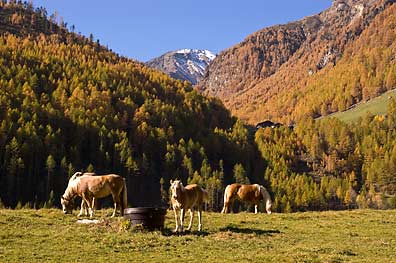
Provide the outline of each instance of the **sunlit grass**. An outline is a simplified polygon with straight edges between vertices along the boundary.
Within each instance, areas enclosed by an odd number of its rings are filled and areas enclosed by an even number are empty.
[[[165,230],[149,232],[137,227],[131,227],[129,223],[120,217],[110,219],[111,210],[98,211],[96,218],[101,220],[99,224],[78,225],[76,215],[63,215],[60,210],[52,209],[41,210],[0,210],[0,262],[137,262],[229,262],[237,260],[243,262],[395,262],[396,254],[396,211],[359,210],[336,212],[314,212],[287,214],[260,214],[244,213],[234,214],[204,213],[203,232],[197,233],[195,224],[192,232],[181,235],[171,233],[175,226],[172,212],[167,213]]]
[[[339,112],[328,116],[337,118],[345,122],[349,123],[357,121],[359,117],[363,117],[369,112],[374,115],[383,115],[387,112],[390,99],[389,98],[391,97],[396,100],[396,90],[392,90],[384,94],[365,103],[361,103],[357,105],[353,108],[343,112]]]

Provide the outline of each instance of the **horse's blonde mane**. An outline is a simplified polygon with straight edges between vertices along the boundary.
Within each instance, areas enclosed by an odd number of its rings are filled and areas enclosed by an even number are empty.
[[[77,186],[79,182],[79,180],[83,174],[82,172],[75,172],[70,178],[66,189],[63,195],[64,198],[70,199],[75,196]]]
[[[69,183],[75,180],[84,174],[81,172],[77,172],[73,174],[69,179]]]
[[[173,191],[175,186],[178,185],[176,186],[180,186],[181,191],[184,191],[185,189],[185,188],[181,180],[174,180],[176,181],[172,181],[171,184],[171,190]]]
[[[63,196],[65,198],[70,199],[75,196],[77,185],[79,181],[80,180],[71,180],[73,181],[69,181],[68,185]]]

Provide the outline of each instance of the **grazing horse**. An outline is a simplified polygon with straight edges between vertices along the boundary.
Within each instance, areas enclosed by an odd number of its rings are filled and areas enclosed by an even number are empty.
[[[188,185],[184,187],[180,180],[171,181],[170,187],[172,194],[171,201],[174,212],[176,223],[176,227],[174,232],[184,232],[183,225],[185,210],[188,209],[190,213],[190,221],[187,230],[191,230],[193,220],[193,216],[194,212],[193,208],[196,207],[198,211],[198,218],[199,222],[198,227],[198,231],[201,231],[202,227],[201,215],[202,213],[202,203],[208,199],[208,194],[206,190],[195,184]],[[178,212],[180,209],[180,223],[179,221]]]
[[[112,195],[114,203],[114,209],[112,217],[114,217],[119,206],[120,210],[122,216],[124,210],[127,206],[127,191],[125,179],[119,175],[113,174],[108,175],[88,176],[81,175],[68,182],[69,184],[61,198],[62,209],[65,214],[71,212],[71,202],[76,196],[80,196],[83,200],[81,206],[82,210],[85,202],[88,208],[91,219],[93,217],[96,199],[106,197]],[[79,215],[83,214],[81,210]]]
[[[238,198],[239,200],[254,204],[255,206],[255,215],[258,211],[258,205],[262,199],[266,204],[266,210],[268,214],[271,214],[272,201],[270,196],[266,189],[262,186],[257,184],[250,185],[246,185],[234,183],[235,184],[228,185],[225,190],[224,195],[224,204],[223,208],[221,212],[225,213],[229,212],[230,208],[232,205],[235,198]]]

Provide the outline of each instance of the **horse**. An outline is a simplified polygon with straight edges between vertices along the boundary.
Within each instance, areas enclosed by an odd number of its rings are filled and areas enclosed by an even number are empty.
[[[251,185],[247,185],[234,183],[227,186],[224,192],[224,205],[221,213],[228,213],[232,205],[235,198],[237,198],[242,201],[254,204],[255,206],[255,215],[258,211],[258,206],[261,200],[265,200],[264,201],[266,205],[266,210],[268,214],[271,214],[272,201],[270,196],[266,189],[261,185],[255,184]]]
[[[121,215],[122,217],[124,213],[124,210],[127,206],[127,191],[125,179],[119,175],[113,174],[108,175],[86,176],[83,175],[77,176],[73,179],[69,180],[69,184],[61,198],[62,209],[65,214],[71,213],[71,202],[76,196],[80,196],[83,200],[81,206],[81,210],[79,215],[82,215],[84,203],[85,202],[88,207],[90,218],[92,218],[94,214],[95,202],[96,199],[106,197],[112,195],[114,203],[114,210],[111,217],[114,217],[119,206]]]
[[[206,190],[195,184],[188,185],[184,187],[180,180],[170,181],[171,185],[170,188],[172,193],[171,202],[176,222],[176,227],[174,232],[184,232],[183,225],[184,217],[186,209],[188,209],[190,214],[190,219],[189,224],[187,230],[191,230],[193,220],[194,208],[195,206],[198,211],[198,231],[201,231],[202,227],[202,203],[208,200],[208,193]],[[178,212],[180,209],[180,223],[179,221]]]

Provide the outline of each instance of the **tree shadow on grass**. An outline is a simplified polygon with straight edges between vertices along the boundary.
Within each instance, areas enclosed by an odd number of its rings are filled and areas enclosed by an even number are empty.
[[[275,230],[271,229],[267,230],[250,228],[241,228],[237,226],[233,225],[229,225],[221,229],[220,227],[220,231],[223,232],[230,232],[244,234],[253,234],[261,236],[261,235],[266,236],[274,236],[272,235],[277,234],[282,233],[278,230]]]

